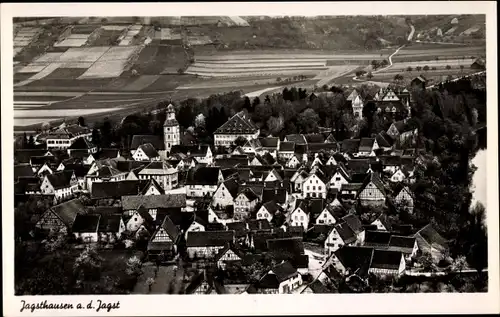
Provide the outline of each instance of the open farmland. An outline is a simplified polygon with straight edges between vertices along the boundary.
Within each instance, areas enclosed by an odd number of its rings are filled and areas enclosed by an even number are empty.
[[[137,71],[141,75],[157,75],[161,73],[169,73],[176,74],[179,69],[183,69],[187,63],[187,56],[182,46],[147,45],[149,46],[144,47],[135,61],[131,68]]]
[[[186,73],[207,77],[235,77],[258,76],[291,76],[295,75],[316,76],[321,76],[317,79],[333,78],[340,76],[353,70],[362,64],[367,65],[372,59],[380,59],[380,54],[360,54],[332,53],[320,52],[315,54],[310,51],[297,53],[285,52],[278,53],[278,51],[259,53],[245,51],[241,52],[233,52],[230,54],[220,54],[196,56],[195,62],[187,69]]]
[[[484,46],[466,46],[444,47],[440,47],[439,44],[424,44],[420,45],[411,45],[400,50],[393,58],[393,62],[399,62],[420,61],[442,59],[467,58],[485,56],[486,51]]]

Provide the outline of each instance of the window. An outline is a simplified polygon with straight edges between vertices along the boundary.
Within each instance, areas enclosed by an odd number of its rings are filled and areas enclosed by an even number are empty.
[[[307,190],[311,189],[309,188],[311,187],[307,186]]]
[[[316,188],[317,187],[313,186],[313,190],[316,190]]]
[[[342,179],[340,177],[336,177],[335,179],[336,181],[340,181]]]

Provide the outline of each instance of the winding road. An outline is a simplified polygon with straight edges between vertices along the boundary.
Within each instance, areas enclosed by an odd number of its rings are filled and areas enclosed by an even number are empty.
[[[392,67],[393,66],[392,57],[398,53],[401,49],[405,47],[405,44],[404,44],[399,47],[388,57],[389,65],[383,68],[381,68],[372,72],[372,74],[381,72],[386,70]],[[415,32],[415,29],[413,25],[411,24],[409,24],[411,30],[408,36],[407,40],[408,42],[411,41]],[[357,78],[357,76],[355,76],[354,75],[353,80],[361,82],[363,82],[367,80],[362,80]]]

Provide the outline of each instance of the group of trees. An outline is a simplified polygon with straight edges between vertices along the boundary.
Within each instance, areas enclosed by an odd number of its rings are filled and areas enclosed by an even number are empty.
[[[386,66],[390,63],[385,59],[381,61],[376,60],[372,60],[371,63],[372,68],[375,70],[379,68],[387,67]]]
[[[421,161],[416,167],[415,174],[417,179],[412,189],[415,195],[415,216],[417,221],[430,222],[451,241],[451,257],[466,255],[470,265],[482,269],[487,265],[486,258],[486,229],[484,224],[481,220],[484,214],[484,209],[480,205],[478,210],[471,212],[471,204],[472,196],[470,187],[473,174],[476,168],[472,165],[471,160],[477,151],[477,138],[472,130],[480,120],[485,120],[485,91],[472,89],[470,80],[463,80],[458,82],[448,83],[440,86],[438,91],[419,91],[415,96],[414,119],[419,128],[418,143],[426,152]]]

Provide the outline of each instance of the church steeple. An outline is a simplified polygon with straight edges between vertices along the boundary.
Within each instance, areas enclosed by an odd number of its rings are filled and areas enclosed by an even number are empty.
[[[167,107],[166,112],[166,119],[164,123],[164,138],[165,150],[169,153],[173,145],[180,145],[180,128],[175,116],[175,109],[171,102]]]

